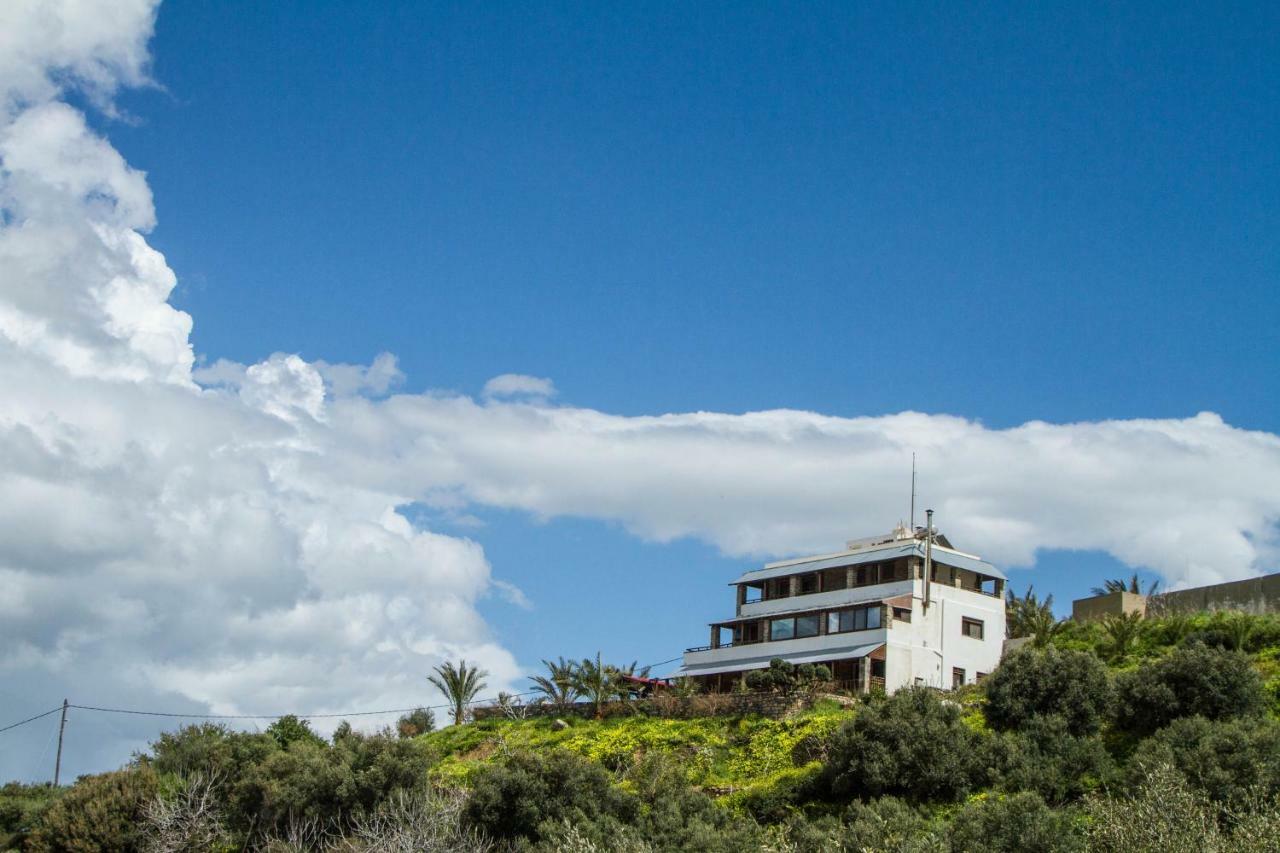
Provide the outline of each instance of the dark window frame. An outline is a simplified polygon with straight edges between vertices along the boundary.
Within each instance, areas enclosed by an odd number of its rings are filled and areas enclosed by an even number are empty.
[[[984,621],[970,617],[962,617],[962,626],[961,624],[962,635],[972,639],[985,640],[985,625]],[[976,626],[976,634],[971,630]]]

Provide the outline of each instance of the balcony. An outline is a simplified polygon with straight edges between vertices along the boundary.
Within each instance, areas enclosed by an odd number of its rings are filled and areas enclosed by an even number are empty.
[[[826,591],[745,602],[740,609],[739,618],[766,617],[789,612],[810,609],[832,609],[855,604],[872,602],[913,592],[915,581],[905,579],[876,584],[834,589]]]

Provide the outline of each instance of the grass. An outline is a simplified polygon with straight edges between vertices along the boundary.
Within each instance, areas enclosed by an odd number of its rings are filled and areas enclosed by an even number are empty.
[[[552,719],[504,720],[492,719],[422,735],[421,739],[442,757],[432,772],[437,782],[465,785],[471,772],[509,751],[563,748],[620,773],[644,755],[656,752],[678,759],[689,783],[719,797],[763,784],[774,778],[784,778],[811,763],[814,757],[809,748],[821,742],[854,713],[833,702],[822,702],[790,719],[778,720],[757,716],[666,719],[643,716],[612,717],[601,721],[569,718],[567,727],[556,731]]]

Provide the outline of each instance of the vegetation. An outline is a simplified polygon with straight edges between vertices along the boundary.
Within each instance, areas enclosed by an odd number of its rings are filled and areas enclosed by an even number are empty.
[[[556,715],[506,713],[436,731],[429,710],[413,711],[381,733],[361,734],[344,723],[326,740],[304,720],[286,717],[255,734],[204,723],[165,734],[121,771],[83,778],[70,787],[11,785],[0,788],[0,850],[223,851],[583,851],[953,851],[1259,851],[1280,849],[1280,618],[1218,614],[1133,620],[1121,645],[1107,623],[1059,623],[1042,643],[1014,652],[983,684],[946,693],[920,688],[839,701],[821,698],[823,672],[778,664],[759,675],[755,686],[793,700],[784,719],[732,713],[728,696],[692,694],[692,686],[637,704],[631,667],[607,665],[597,657],[583,663],[548,662],[542,699]],[[587,713],[563,713],[580,697],[588,701]]]
[[[1141,583],[1138,575],[1135,571],[1128,580],[1122,578],[1106,580],[1102,586],[1093,587],[1090,592],[1096,596],[1119,592],[1126,592],[1148,596],[1155,595],[1161,582],[1157,579],[1149,582],[1144,588]]]
[[[448,661],[433,668],[436,674],[428,677],[428,681],[444,695],[452,706],[454,723],[459,726],[465,722],[468,708],[486,685],[484,678],[488,675],[485,671],[473,666],[469,666],[464,659],[456,665]]]

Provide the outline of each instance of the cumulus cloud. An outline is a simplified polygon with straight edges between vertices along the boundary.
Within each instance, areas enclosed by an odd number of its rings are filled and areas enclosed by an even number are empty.
[[[837,418],[797,411],[628,417],[547,402],[556,392],[550,379],[508,373],[487,382],[479,398],[436,393],[387,395],[402,378],[393,356],[382,354],[370,365],[330,364],[280,352],[249,366],[219,359],[195,369],[189,316],[167,304],[176,276],[143,236],[156,220],[145,179],[58,97],[62,86],[78,85],[104,103],[119,87],[144,83],[152,4],[65,2],[0,3],[0,308],[0,680],[0,708],[25,712],[70,688],[103,702],[224,713],[412,706],[425,700],[422,674],[441,659],[465,656],[489,669],[492,689],[514,686],[519,667],[480,617],[476,604],[490,594],[528,607],[518,588],[495,576],[479,544],[412,524],[402,508],[419,502],[462,517],[475,505],[608,520],[650,540],[698,537],[728,554],[764,557],[834,549],[849,536],[886,529],[905,514],[910,453],[918,455],[923,496],[954,541],[1006,565],[1029,565],[1040,548],[1102,549],[1131,565],[1154,568],[1174,586],[1244,577],[1278,566],[1280,437],[1236,428],[1207,413],[1184,419],[1024,425],[997,431],[963,418],[910,412],[875,418]],[[147,733],[107,737],[77,757],[86,771],[119,762]],[[27,774],[4,754],[0,775]]]
[[[393,356],[382,354],[369,367],[308,361],[277,353],[252,366],[220,361],[194,372],[190,317],[167,304],[177,277],[144,237],[156,220],[147,182],[60,95],[73,86],[107,111],[118,88],[146,82],[146,44],[154,18],[153,3],[45,1],[0,4],[0,388],[0,636],[0,707],[6,720],[71,691],[83,702],[230,713],[414,706],[435,699],[421,675],[443,658],[463,656],[489,669],[493,688],[513,686],[520,672],[511,653],[497,643],[475,607],[498,588],[479,544],[416,527],[399,511],[415,494],[384,491],[323,463],[325,448],[344,443],[327,425],[326,400],[386,393],[400,378]],[[71,773],[117,764],[139,745],[118,734],[78,748],[68,758]],[[0,767],[6,779],[37,771],[21,763],[21,750],[5,750]]]
[[[481,395],[486,398],[501,398],[520,397],[549,398],[557,394],[553,383],[550,379],[518,374],[507,373],[494,377],[485,383]]]

